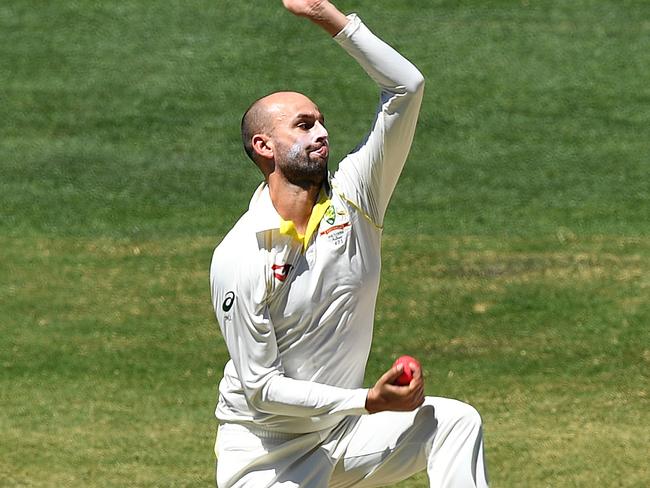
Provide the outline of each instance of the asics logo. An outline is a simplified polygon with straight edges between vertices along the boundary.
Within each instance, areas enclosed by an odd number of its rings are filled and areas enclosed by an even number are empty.
[[[235,295],[233,291],[231,291],[226,294],[225,299],[222,305],[222,308],[224,312],[229,312],[231,309],[234,303],[235,299]]]

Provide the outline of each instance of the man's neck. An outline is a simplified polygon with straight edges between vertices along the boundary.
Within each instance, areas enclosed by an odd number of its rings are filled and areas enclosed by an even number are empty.
[[[284,180],[280,181],[269,179],[269,190],[271,200],[277,212],[283,219],[292,221],[297,231],[301,234],[305,233],[313,208],[318,199],[322,184],[316,184],[296,185]]]

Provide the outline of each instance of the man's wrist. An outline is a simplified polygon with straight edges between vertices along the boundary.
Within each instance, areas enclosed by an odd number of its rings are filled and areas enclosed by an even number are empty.
[[[319,4],[318,8],[314,10],[310,16],[310,20],[318,25],[325,30],[332,36],[334,36],[340,32],[348,23],[348,19],[338,8],[328,1],[326,1]]]
[[[365,405],[366,411],[370,414],[377,413],[379,410],[376,404],[376,395],[373,387],[367,390]]]

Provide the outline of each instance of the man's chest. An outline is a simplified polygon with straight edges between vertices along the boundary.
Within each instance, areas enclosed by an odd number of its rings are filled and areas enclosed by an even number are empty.
[[[286,339],[311,333],[329,323],[339,323],[338,318],[352,311],[360,300],[364,300],[366,294],[376,294],[379,279],[380,263],[380,232],[357,212],[334,200],[332,205],[323,218],[311,243],[304,252],[299,245],[289,242],[284,246],[277,247],[270,263],[269,282],[270,292],[268,304],[268,311],[280,344]]]

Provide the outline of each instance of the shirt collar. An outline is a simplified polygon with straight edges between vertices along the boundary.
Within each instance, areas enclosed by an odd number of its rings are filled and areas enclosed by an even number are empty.
[[[328,208],[332,205],[326,189],[331,187],[327,182],[321,190],[318,201],[314,207],[304,237],[298,234],[292,221],[285,221],[278,213],[271,200],[269,188],[266,182],[262,182],[256,190],[249,204],[249,210],[254,214],[254,220],[253,227],[256,233],[265,231],[278,229],[281,233],[291,236],[301,243],[304,251],[307,246],[312,236],[319,224]]]
[[[255,232],[262,232],[267,230],[280,229],[281,218],[272,203],[268,186],[266,182],[262,182],[253,195],[249,205],[249,209],[254,217],[254,228]]]
[[[331,201],[328,196],[324,188],[321,188],[318,201],[313,208],[304,235],[298,233],[293,221],[281,219],[280,233],[291,237],[301,244],[304,252],[307,248],[315,231],[316,231],[324,215],[331,205]]]

